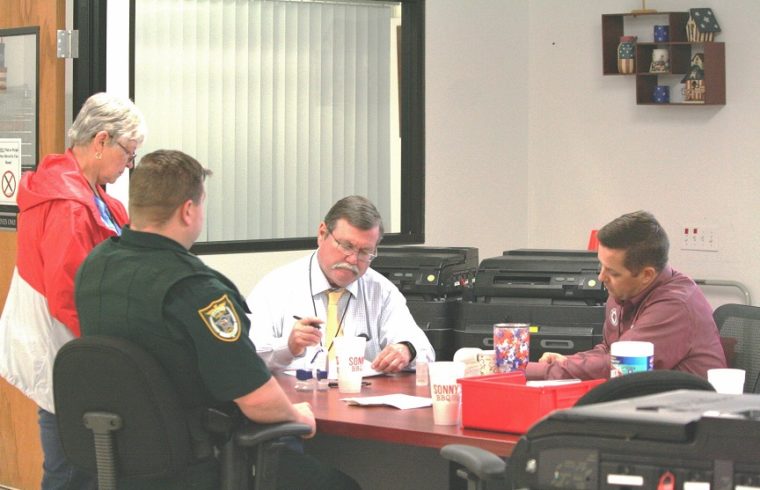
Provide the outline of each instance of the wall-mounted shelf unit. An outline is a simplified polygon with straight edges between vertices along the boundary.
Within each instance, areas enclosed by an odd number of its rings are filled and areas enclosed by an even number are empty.
[[[636,76],[636,104],[644,105],[725,105],[726,98],[725,87],[725,45],[721,42],[691,42],[687,41],[686,26],[690,16],[687,12],[658,12],[639,14],[602,14],[602,25],[603,75],[619,75],[617,64],[617,49],[621,36],[633,34],[627,31],[626,20],[650,23],[648,36],[638,36],[635,53],[635,73],[628,76]],[[703,53],[704,61],[704,101],[687,101],[680,97],[682,85],[681,80],[690,69],[692,57],[698,53]],[[668,49],[670,69],[665,72],[649,72],[654,49]],[[671,102],[667,104],[656,104],[652,99],[656,85],[666,85],[670,87]],[[654,42],[653,28],[655,24],[662,24],[664,18],[669,28],[669,42]]]

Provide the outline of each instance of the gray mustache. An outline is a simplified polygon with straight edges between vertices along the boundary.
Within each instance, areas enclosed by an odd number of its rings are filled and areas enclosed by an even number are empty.
[[[343,269],[348,270],[352,272],[357,275],[359,274],[359,270],[357,266],[354,265],[349,263],[344,262],[342,263],[338,263],[333,265],[332,268],[334,270],[339,269]]]

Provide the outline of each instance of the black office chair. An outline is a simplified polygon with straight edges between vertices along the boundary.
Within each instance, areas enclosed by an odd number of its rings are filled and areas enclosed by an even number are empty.
[[[709,391],[715,391],[713,386],[704,378],[685,372],[662,370],[638,372],[610,379],[592,389],[576,401],[575,406],[581,406],[653,394],[682,389]]]
[[[449,444],[441,448],[440,452],[441,456],[450,461],[450,490],[457,488],[455,477],[465,480],[467,490],[481,490],[498,488],[509,488],[509,482],[507,461],[491,452],[475,446],[459,444]]]
[[[311,431],[307,425],[292,423],[264,425],[250,424],[216,410],[187,410],[182,407],[179,396],[159,363],[142,348],[125,339],[105,336],[81,337],[64,345],[56,357],[53,376],[55,405],[59,431],[64,452],[71,464],[97,475],[100,490],[115,489],[117,480],[168,479],[186,472],[200,460],[212,464],[216,445],[219,455],[222,490],[248,489],[251,466],[255,467],[254,488],[274,488],[279,453],[285,445],[280,437],[305,435]]]
[[[713,316],[720,333],[721,340],[729,367],[745,369],[745,380],[744,393],[760,393],[760,307],[751,306],[742,304],[725,304],[720,306],[714,311]]]
[[[705,379],[689,373],[663,370],[632,373],[611,379],[596,386],[576,401],[575,406],[581,406],[683,389],[709,391],[715,391],[713,386]],[[508,462],[489,452],[473,446],[461,445],[446,445],[441,450],[441,456],[456,464],[456,475],[468,481],[468,490],[477,490],[492,489],[496,484],[500,488],[512,488],[509,476],[511,472],[520,471],[520,469],[510,467]],[[502,461],[503,467],[496,460]]]

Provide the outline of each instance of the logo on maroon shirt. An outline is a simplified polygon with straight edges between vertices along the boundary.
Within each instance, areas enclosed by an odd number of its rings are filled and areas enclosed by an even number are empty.
[[[609,318],[610,322],[614,327],[618,326],[619,317],[618,316],[618,312],[617,308],[614,308],[610,310]]]

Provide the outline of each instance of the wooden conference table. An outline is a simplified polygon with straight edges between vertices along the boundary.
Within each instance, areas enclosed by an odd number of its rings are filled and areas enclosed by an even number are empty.
[[[340,393],[336,387],[324,391],[295,391],[295,377],[281,374],[276,377],[292,402],[310,402],[317,422],[317,437],[307,441],[306,449],[309,453],[338,467],[355,477],[364,489],[379,488],[446,488],[450,484],[448,463],[438,454],[439,449],[448,444],[467,444],[480,447],[501,456],[509,456],[520,436],[515,434],[477,430],[433,424],[433,412],[431,407],[402,410],[387,406],[351,406],[340,398],[386,395],[397,393],[430,397],[430,388],[416,386],[414,372],[364,378],[372,384],[362,387],[362,392],[355,395]]]
[[[502,456],[510,455],[520,435],[435,425],[431,407],[402,410],[387,406],[350,406],[341,398],[374,396],[400,393],[430,397],[429,387],[416,387],[414,372],[364,378],[372,384],[363,387],[362,392],[354,395],[340,393],[336,387],[326,391],[300,392],[295,390],[295,377],[282,374],[275,376],[292,402],[310,402],[317,422],[317,436],[306,441],[307,453],[344,471],[356,479],[364,490],[411,489],[418,490],[465,489],[465,481],[457,478],[448,462],[438,454],[441,447],[454,443],[474,445]]]
[[[501,456],[509,456],[520,435],[461,428],[457,426],[442,426],[433,424],[432,407],[402,410],[387,406],[350,406],[341,398],[372,396],[400,393],[430,397],[429,387],[416,387],[414,373],[405,373],[364,378],[372,384],[362,387],[362,392],[356,395],[339,393],[338,388],[330,388],[326,391],[300,392],[295,390],[295,377],[281,374],[276,377],[292,402],[310,402],[317,422],[318,437],[322,434],[347,438],[380,441],[389,443],[438,449],[452,443],[475,445]]]

